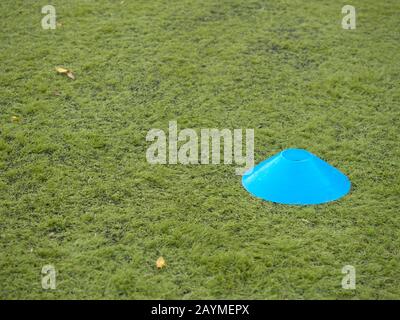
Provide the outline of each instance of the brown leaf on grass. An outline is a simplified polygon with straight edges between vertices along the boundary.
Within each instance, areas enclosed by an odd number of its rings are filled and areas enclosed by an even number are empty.
[[[161,269],[165,267],[166,265],[166,263],[163,257],[159,257],[156,262],[156,267],[159,269]]]
[[[56,71],[60,74],[66,75],[68,77],[73,80],[75,80],[75,76],[74,75],[70,69],[68,69],[61,67],[56,67]]]

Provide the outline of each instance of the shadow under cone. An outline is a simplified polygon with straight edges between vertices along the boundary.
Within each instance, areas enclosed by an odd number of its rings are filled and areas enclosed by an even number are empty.
[[[287,149],[263,161],[245,173],[242,178],[242,183],[245,189],[255,196],[266,200],[278,203],[300,205],[320,204],[338,199],[349,192],[351,184],[348,178],[337,169],[308,151],[301,149]]]

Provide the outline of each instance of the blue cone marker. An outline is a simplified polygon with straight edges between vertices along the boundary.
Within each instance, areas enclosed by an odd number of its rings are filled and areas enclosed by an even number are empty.
[[[348,178],[337,169],[308,151],[301,149],[287,149],[265,160],[246,172],[242,178],[242,184],[246,190],[253,195],[262,199],[282,204],[299,205],[308,205],[324,203],[338,199],[347,194],[350,190],[351,184]]]

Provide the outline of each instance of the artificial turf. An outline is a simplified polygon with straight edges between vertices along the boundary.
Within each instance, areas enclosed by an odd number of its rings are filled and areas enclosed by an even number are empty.
[[[400,77],[400,1],[353,0],[357,15],[356,30],[344,30],[341,25],[343,1],[311,1],[307,0],[265,1],[224,0],[136,1],[51,1],[57,11],[57,29],[43,30],[41,9],[48,1],[1,0],[0,9],[0,299],[165,299],[239,299],[400,299],[399,179],[400,167],[399,125]],[[259,200],[245,191],[233,165],[151,165],[146,160],[146,134],[152,127],[167,130],[169,121],[175,120],[180,128],[253,128],[255,132],[255,161],[259,162],[285,148],[305,148],[337,167],[353,181],[351,193],[338,201],[316,206],[286,206]],[[49,263],[57,269],[57,290],[44,290],[41,286],[41,268]],[[356,267],[356,290],[343,290],[341,268],[347,264]],[[76,81],[55,72],[57,65],[73,69]],[[159,255],[164,257],[168,267],[159,270],[154,265]]]

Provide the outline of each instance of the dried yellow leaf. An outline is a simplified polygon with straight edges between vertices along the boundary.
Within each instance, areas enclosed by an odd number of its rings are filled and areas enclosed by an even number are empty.
[[[75,80],[75,76],[74,75],[70,69],[68,69],[61,67],[56,67],[56,71],[60,74],[66,75],[68,77],[73,80]]]
[[[59,73],[64,74],[66,74],[71,71],[65,68],[60,67],[56,67],[56,71]]]
[[[165,267],[166,265],[166,263],[163,257],[159,257],[156,262],[156,267],[159,269],[161,269]]]
[[[74,74],[70,71],[69,70],[66,74],[70,79],[75,80],[75,78]]]
[[[11,119],[11,121],[15,123],[20,121],[20,118],[17,116],[12,116]]]

